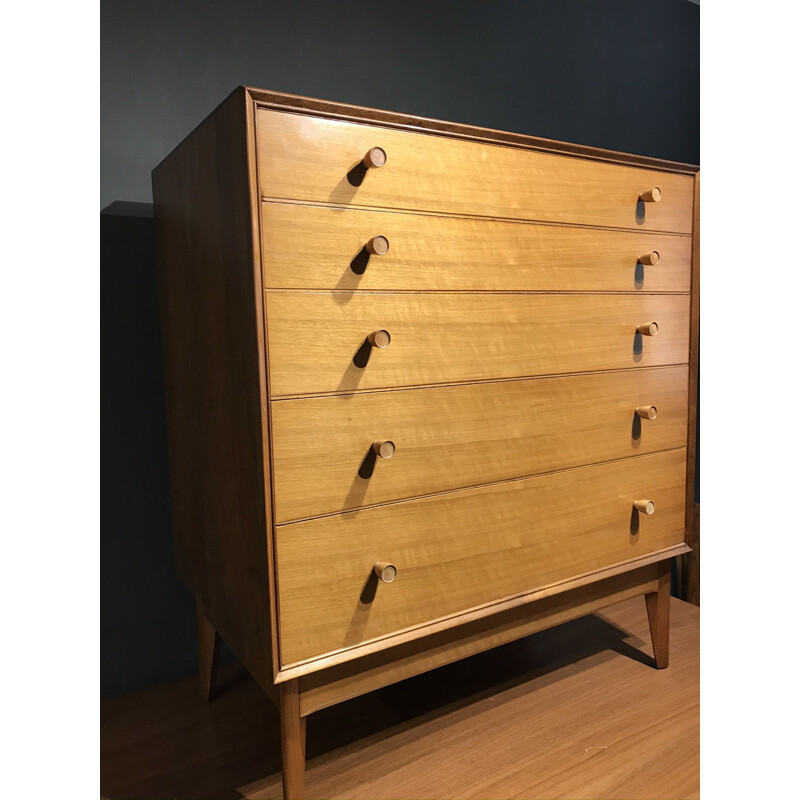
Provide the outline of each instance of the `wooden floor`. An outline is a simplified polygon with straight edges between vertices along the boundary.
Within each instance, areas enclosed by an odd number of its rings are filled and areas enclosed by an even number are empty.
[[[311,798],[475,798],[683,798],[699,796],[699,609],[672,597],[671,662],[667,670],[653,669],[644,600],[638,597],[589,616],[312,715],[308,720],[308,793]],[[280,798],[278,712],[242,669],[230,665],[225,691],[208,706],[200,702],[197,682],[191,679],[104,701],[101,712],[101,793],[112,800]]]

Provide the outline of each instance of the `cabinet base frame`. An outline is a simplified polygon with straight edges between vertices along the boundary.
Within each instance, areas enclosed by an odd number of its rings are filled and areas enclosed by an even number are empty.
[[[284,800],[302,800],[305,796],[305,767],[306,717],[311,713],[424,672],[487,650],[591,613],[631,597],[644,595],[654,653],[654,666],[660,669],[669,665],[670,559],[665,559],[483,618],[424,638],[411,641],[278,684],[280,709]],[[202,607],[198,604],[198,625],[204,693],[210,698],[214,689],[215,662],[219,647],[219,636],[202,613]]]

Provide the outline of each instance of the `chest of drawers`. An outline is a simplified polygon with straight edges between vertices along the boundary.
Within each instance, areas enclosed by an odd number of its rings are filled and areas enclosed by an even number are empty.
[[[211,694],[220,636],[281,708],[285,796],[303,797],[305,718],[319,709],[636,595],[645,595],[657,667],[668,665],[669,559],[685,551],[692,510],[698,318],[698,175],[695,167],[465,126],[240,87],[153,171],[176,558],[180,573],[197,597],[202,680]]]

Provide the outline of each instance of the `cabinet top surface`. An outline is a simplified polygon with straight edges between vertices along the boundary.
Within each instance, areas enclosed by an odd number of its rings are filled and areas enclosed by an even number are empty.
[[[692,175],[699,171],[699,166],[656,158],[547,139],[523,134],[500,131],[493,129],[330,101],[251,87],[241,87],[235,91],[244,90],[260,106],[273,109],[391,127],[405,130],[532,149],[542,151]]]

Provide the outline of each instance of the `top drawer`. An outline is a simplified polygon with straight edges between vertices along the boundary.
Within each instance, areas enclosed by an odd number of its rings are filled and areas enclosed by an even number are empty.
[[[506,146],[486,144],[284,112],[260,109],[257,114],[258,175],[262,197],[374,207],[429,211],[684,233],[692,232],[693,178],[688,176],[544,153]],[[387,157],[384,167],[366,170],[360,162],[372,147],[382,147]],[[657,186],[661,192],[660,202],[641,202],[639,195]]]

